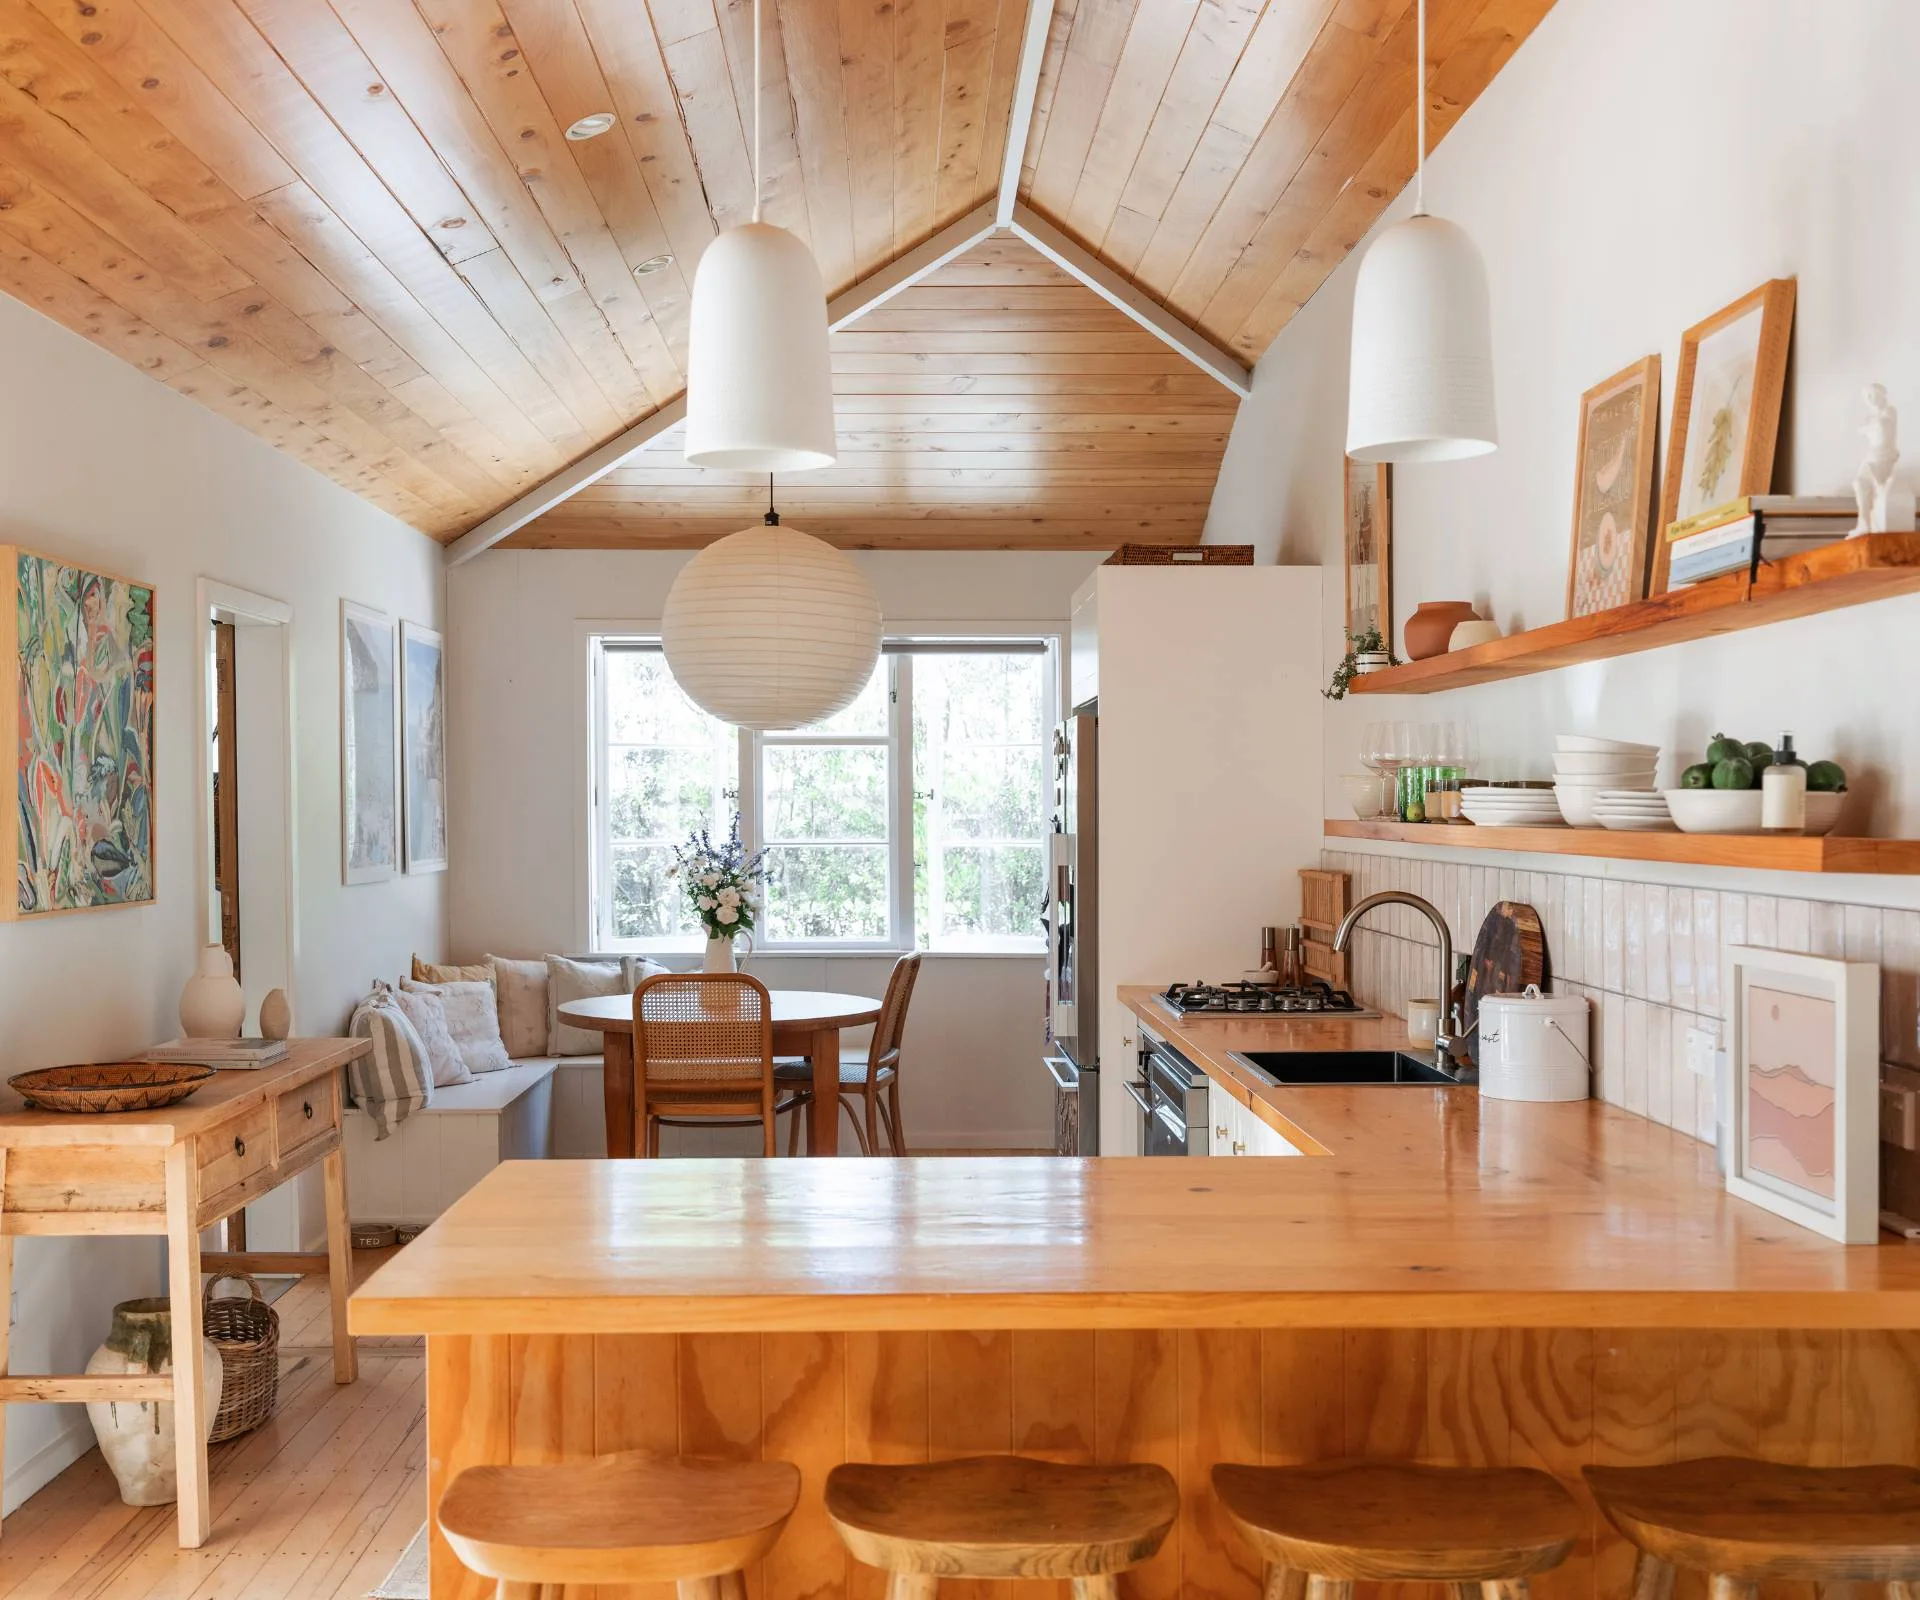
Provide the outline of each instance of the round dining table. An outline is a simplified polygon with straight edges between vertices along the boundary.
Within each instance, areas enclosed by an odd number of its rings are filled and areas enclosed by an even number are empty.
[[[883,1002],[875,998],[824,991],[771,989],[773,1046],[775,1056],[806,1057],[812,1069],[811,1153],[831,1157],[839,1152],[841,1030],[877,1023]],[[608,1156],[635,1156],[635,1073],[633,1047],[633,996],[609,995],[569,1001],[557,1008],[565,1024],[602,1033],[604,1044],[604,1108]]]

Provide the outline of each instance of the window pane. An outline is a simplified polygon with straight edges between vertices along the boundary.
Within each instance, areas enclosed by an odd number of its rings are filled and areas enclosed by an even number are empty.
[[[890,663],[884,655],[877,661],[872,675],[856,701],[840,712],[803,730],[809,736],[828,734],[880,737],[887,735],[890,704]]]
[[[672,863],[671,849],[663,846],[616,846],[609,854],[610,899],[607,931],[619,939],[659,938],[686,931],[691,919],[684,913],[685,898],[667,875]]]
[[[941,812],[944,838],[990,840],[1036,839],[1047,826],[1042,800],[1043,771],[1039,747],[960,746],[947,749]]]
[[[765,750],[763,792],[764,835],[769,842],[883,840],[887,838],[887,750],[882,746],[823,747],[770,745]]]
[[[976,940],[1038,937],[1044,878],[1042,848],[1038,844],[948,848],[944,853],[945,889],[942,908],[943,925],[934,930],[935,937],[961,943]]]
[[[715,825],[716,762],[713,748],[681,749],[655,747],[611,746],[608,752],[608,823],[610,841],[681,840],[696,829]]]
[[[716,722],[690,700],[670,675],[663,652],[608,650],[605,654],[609,740],[616,743],[710,745]]]
[[[887,846],[877,845],[774,846],[768,858],[767,936],[772,941],[825,940],[884,940],[889,932]]]

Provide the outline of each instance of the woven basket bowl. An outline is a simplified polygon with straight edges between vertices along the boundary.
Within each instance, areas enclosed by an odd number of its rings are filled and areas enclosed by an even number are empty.
[[[48,1112],[91,1114],[152,1110],[182,1101],[215,1076],[215,1069],[203,1066],[132,1062],[47,1068],[15,1075],[7,1083],[31,1106]]]

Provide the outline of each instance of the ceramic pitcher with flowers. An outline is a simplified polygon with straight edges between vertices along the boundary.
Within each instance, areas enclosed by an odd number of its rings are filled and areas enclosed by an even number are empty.
[[[672,875],[682,883],[691,907],[707,938],[702,970],[727,974],[738,969],[737,941],[744,937],[749,951],[760,905],[760,889],[765,873],[765,852],[748,852],[740,836],[740,816],[736,813],[727,840],[716,845],[706,829],[692,834],[685,845],[676,847]]]

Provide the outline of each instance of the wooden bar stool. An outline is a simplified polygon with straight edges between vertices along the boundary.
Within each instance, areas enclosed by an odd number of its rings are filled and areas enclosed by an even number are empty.
[[[1712,1600],[1754,1600],[1758,1583],[1775,1580],[1884,1583],[1896,1600],[1920,1600],[1920,1469],[1897,1465],[1827,1468],[1786,1465],[1742,1458],[1714,1457],[1643,1468],[1586,1467],[1585,1477],[1603,1514],[1639,1551],[1634,1587],[1635,1600],[1668,1600],[1677,1567],[1708,1573]]]
[[[498,1581],[497,1600],[542,1600],[560,1595],[561,1585],[675,1582],[681,1600],[746,1600],[743,1569],[770,1551],[797,1503],[801,1474],[790,1462],[721,1463],[669,1458],[636,1451],[577,1462],[521,1466],[475,1466],[460,1472],[443,1496],[438,1511],[439,1526],[465,1567]]]
[[[1148,1560],[1158,1550],[1178,1513],[1178,1489],[1171,1475],[1157,1465],[1071,1466],[1011,1456],[991,1456],[920,1465],[847,1464],[832,1469],[826,1484],[825,1508],[854,1557],[890,1574],[888,1600],[930,1600],[941,1578],[1071,1578],[1075,1600],[1110,1600],[1118,1593],[1113,1575]]]
[[[1559,1565],[1583,1529],[1582,1511],[1553,1477],[1531,1469],[1476,1469],[1389,1463],[1325,1463],[1296,1466],[1215,1465],[1212,1476],[1215,1492],[1246,1541],[1267,1562],[1267,1600],[1348,1600],[1354,1581],[1438,1581],[1451,1586],[1455,1600],[1467,1600],[1478,1587],[1486,1600],[1525,1600],[1530,1576]]]

